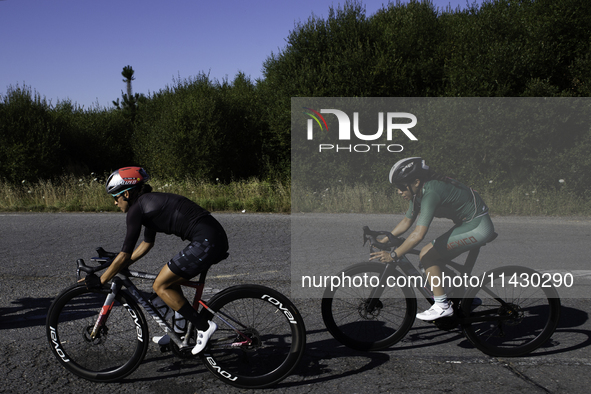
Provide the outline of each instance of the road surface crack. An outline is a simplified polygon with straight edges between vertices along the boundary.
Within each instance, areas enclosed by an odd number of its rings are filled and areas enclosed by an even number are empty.
[[[545,387],[540,384],[536,382],[520,371],[514,366],[510,363],[500,360],[498,360],[501,365],[506,369],[508,370],[517,377],[522,380],[532,385],[546,393],[552,394],[552,392]]]

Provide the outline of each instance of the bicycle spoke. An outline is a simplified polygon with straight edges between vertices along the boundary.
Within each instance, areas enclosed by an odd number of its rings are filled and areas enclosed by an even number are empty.
[[[305,329],[299,314],[286,298],[271,290],[252,285],[244,285],[231,289],[217,298],[210,301],[210,307],[219,313],[213,318],[218,326],[202,355],[207,367],[226,382],[239,387],[266,387],[282,379],[295,365],[301,356],[303,350]],[[240,333],[236,333],[233,328],[227,326],[219,316],[227,316],[233,321],[239,322],[244,328],[239,329]],[[244,336],[248,337],[250,341],[245,341]]]
[[[133,371],[141,361],[147,349],[147,338],[141,338],[142,334],[147,336],[147,328],[138,330],[139,319],[139,308],[129,305],[126,300],[120,298],[115,302],[107,320],[104,325],[100,326],[96,336],[91,337],[91,333],[106,297],[104,293],[90,292],[82,287],[73,287],[56,299],[48,314],[48,335],[54,351],[63,365],[74,373],[87,379],[99,381],[115,380]]]
[[[464,330],[467,337],[474,345],[487,354],[495,356],[516,356],[526,354],[538,348],[552,335],[557,324],[560,311],[560,303],[554,288],[518,287],[508,285],[508,278],[523,273],[529,275],[535,271],[522,267],[502,267],[492,271],[491,276],[495,278],[495,282],[487,284],[481,288],[471,289],[463,301],[464,312],[468,317],[469,324],[465,325]],[[482,305],[477,306],[472,312],[468,310],[474,297],[481,299]]]
[[[412,289],[406,288],[384,288],[380,299],[369,299],[373,288],[357,287],[341,287],[326,290],[322,302],[322,316],[329,332],[339,341],[345,345],[358,350],[378,350],[391,346],[402,338],[408,331],[412,325],[416,312],[416,302]],[[343,271],[343,275],[350,277],[353,283],[356,277],[364,277],[381,276],[385,266],[382,264],[369,263],[353,266]]]

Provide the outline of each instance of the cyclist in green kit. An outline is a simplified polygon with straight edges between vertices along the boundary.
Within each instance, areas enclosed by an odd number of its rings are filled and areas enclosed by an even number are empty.
[[[392,252],[380,251],[372,253],[370,259],[385,262],[394,261],[418,245],[425,237],[434,217],[451,219],[454,225],[451,229],[422,248],[419,259],[429,278],[438,278],[431,281],[435,302],[429,310],[416,314],[418,319],[429,321],[453,315],[453,310],[441,283],[442,272],[439,261],[450,260],[469,250],[482,246],[494,238],[494,227],[489,215],[487,206],[477,192],[457,181],[436,173],[426,165],[424,160],[419,157],[404,158],[393,165],[389,174],[389,180],[398,190],[398,194],[410,203],[404,219],[391,231],[395,237],[407,232],[416,220],[416,228],[403,243]]]

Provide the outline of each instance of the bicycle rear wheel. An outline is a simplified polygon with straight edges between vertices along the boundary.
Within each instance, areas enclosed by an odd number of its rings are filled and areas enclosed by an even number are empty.
[[[237,387],[246,388],[260,388],[272,386],[285,378],[296,366],[304,352],[306,337],[304,322],[298,310],[288,298],[272,289],[256,285],[239,285],[227,289],[217,294],[206,304],[218,314],[214,317],[206,309],[201,312],[202,316],[214,321],[219,326],[200,356],[206,367],[215,375],[224,382]],[[226,320],[251,340],[250,344],[245,342],[245,338],[226,324],[222,319]]]
[[[536,286],[532,286],[532,278],[542,278],[535,270],[524,267],[508,266],[495,269],[487,273],[483,285],[479,287],[470,288],[462,301],[462,309],[465,316],[476,321],[463,325],[463,329],[466,336],[479,350],[491,356],[501,357],[520,356],[531,352],[543,345],[553,334],[558,324],[561,306],[557,291],[554,287],[541,287],[542,283],[533,282]],[[480,299],[481,305],[474,307],[479,302],[473,303],[474,298]]]
[[[327,288],[324,293],[321,308],[323,320],[328,330],[332,336],[344,345],[353,349],[365,351],[380,350],[393,345],[402,339],[408,332],[412,326],[416,316],[417,308],[417,303],[413,289],[407,286],[401,287],[390,286],[379,284],[374,280],[378,287],[382,288],[383,292],[379,299],[372,301],[370,295],[375,286],[357,286],[357,284],[371,283],[371,277],[379,277],[384,273],[385,265],[380,263],[360,263],[345,269],[342,273],[342,277],[351,279],[351,285],[332,288]],[[402,276],[399,272],[395,271],[395,277]]]
[[[58,361],[68,370],[78,376],[96,382],[107,382],[120,379],[132,373],[143,360],[149,344],[148,327],[145,319],[137,304],[129,295],[122,291],[118,293],[105,325],[100,328],[98,336],[94,339],[89,336],[96,322],[109,290],[90,291],[82,284],[75,284],[62,292],[52,303],[49,309],[46,325],[46,331],[50,346]]]

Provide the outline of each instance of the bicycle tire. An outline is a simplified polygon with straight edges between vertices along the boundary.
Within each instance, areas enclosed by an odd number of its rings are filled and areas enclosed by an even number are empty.
[[[482,286],[469,288],[462,302],[462,312],[469,318],[483,318],[498,317],[499,320],[476,322],[463,325],[463,330],[466,336],[474,346],[486,354],[495,357],[513,357],[522,356],[535,350],[549,340],[557,327],[560,316],[561,303],[556,289],[552,287],[516,286],[509,284],[510,278],[533,278],[538,272],[530,268],[515,266],[508,266],[498,268],[486,273]],[[473,298],[479,298],[483,304],[473,308]],[[491,295],[496,295],[507,303],[509,307],[504,306]],[[527,284],[521,280],[522,285]]]
[[[132,373],[139,365],[145,356],[149,343],[148,325],[143,314],[134,299],[127,293],[122,291],[118,293],[106,323],[97,338],[91,339],[88,334],[92,329],[110,290],[90,291],[82,284],[76,284],[61,292],[51,304],[46,321],[46,333],[53,353],[62,366],[79,377],[96,382],[109,382],[118,380]]]
[[[263,286],[249,284],[230,287],[217,294],[206,304],[218,314],[214,317],[205,309],[200,313],[204,317],[217,323],[218,328],[210,339],[206,348],[199,354],[205,366],[217,377],[224,382],[233,386],[243,388],[263,388],[273,386],[290,374],[297,365],[304,352],[306,340],[306,332],[303,318],[293,303],[286,297],[274,290]],[[254,340],[251,346],[232,346],[244,340],[216,316],[229,320],[223,314],[231,317],[235,321],[239,321],[247,327],[240,330]]]
[[[384,292],[378,302],[378,307],[371,311],[367,309],[371,287],[350,287],[327,288],[324,292],[321,307],[322,317],[326,327],[330,333],[337,341],[350,348],[363,351],[373,351],[385,349],[400,341],[408,332],[414,323],[417,311],[417,303],[414,291],[411,287],[384,286]],[[354,285],[356,277],[363,278],[366,273],[369,277],[376,276],[380,277],[384,271],[385,265],[380,263],[361,263],[349,267],[342,271],[341,276],[351,278]],[[396,270],[393,276],[398,277],[403,275]]]

